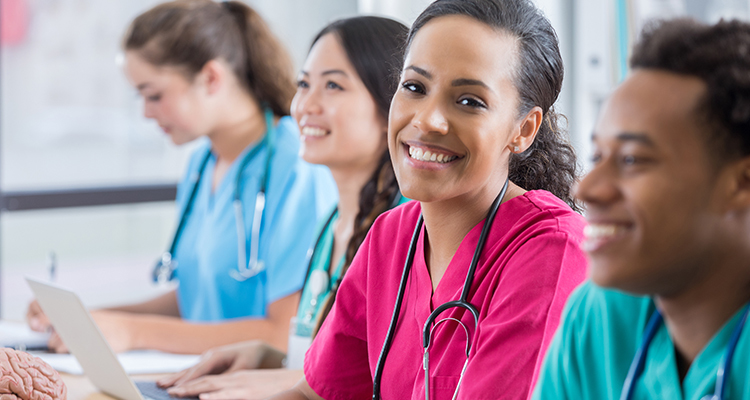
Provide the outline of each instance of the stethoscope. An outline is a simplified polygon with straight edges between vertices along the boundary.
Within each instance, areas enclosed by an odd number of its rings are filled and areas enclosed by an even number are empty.
[[[432,334],[437,326],[447,321],[457,322],[464,330],[466,334],[466,360],[462,368],[457,386],[454,393],[453,398],[455,400],[468,364],[471,348],[469,342],[469,331],[461,321],[455,318],[447,318],[435,323],[439,315],[450,308],[462,308],[469,311],[472,315],[475,323],[474,328],[478,327],[479,311],[467,299],[482,250],[487,238],[500,204],[506,193],[509,182],[507,178],[499,194],[493,202],[487,216],[469,268],[459,300],[447,302],[436,308],[428,317],[422,330],[424,354],[423,359],[423,368],[425,372],[425,399],[429,400],[429,350],[431,343]],[[385,361],[393,339],[404,296],[405,289],[416,250],[418,238],[423,225],[423,217],[420,215],[410,243],[392,317],[376,368],[373,383],[373,400],[379,400],[381,380]]]
[[[636,353],[630,367],[621,393],[620,400],[630,400],[633,395],[636,382],[643,372],[649,345],[659,328],[663,323],[663,315],[656,309],[648,321],[642,342]],[[748,316],[750,305],[746,305],[738,323],[731,336],[727,347],[724,361],[717,371],[717,377],[714,394],[704,396],[701,400],[724,400],[726,389],[728,385],[729,374],[732,361],[735,350]]]
[[[332,271],[329,269],[324,270],[312,268],[315,257],[325,233],[334,218],[338,213],[338,208],[335,208],[328,217],[325,222],[313,245],[308,252],[308,262],[305,283],[309,286],[311,295],[309,307],[303,318],[303,322],[310,322],[312,318],[321,296],[329,289],[332,277]],[[397,191],[388,208],[391,209],[399,204],[402,198],[400,191]],[[342,275],[330,289],[334,291],[341,283]],[[330,252],[333,253],[333,247]]]
[[[266,192],[271,166],[271,161],[274,150],[275,129],[272,110],[265,108],[264,113],[267,130],[262,140],[247,152],[239,163],[234,184],[233,203],[238,241],[238,261],[237,269],[230,270],[229,275],[236,280],[241,282],[257,275],[265,269],[264,261],[259,260],[259,240],[266,199]],[[189,215],[193,206],[202,177],[211,154],[210,149],[204,157],[193,180],[193,185],[184,210],[182,214],[168,251],[164,252],[152,271],[154,281],[158,283],[165,283],[173,279],[177,264],[173,256]],[[260,151],[265,143],[266,147],[266,160],[264,168],[256,198],[251,231],[250,256],[248,261],[247,255],[245,228],[241,192],[242,174],[246,166]]]

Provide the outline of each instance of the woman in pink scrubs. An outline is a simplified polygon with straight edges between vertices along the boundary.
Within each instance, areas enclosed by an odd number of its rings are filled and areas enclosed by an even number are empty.
[[[305,358],[305,379],[276,399],[360,399],[373,397],[373,382],[381,374],[375,399],[424,399],[427,380],[430,399],[527,399],[545,350],[557,326],[565,300],[576,285],[585,278],[585,257],[579,247],[584,224],[569,193],[575,178],[575,154],[557,124],[557,114],[551,109],[562,86],[563,68],[555,33],[548,22],[529,0],[437,0],[418,17],[410,32],[400,84],[391,104],[387,141],[402,194],[415,200],[382,215],[371,228],[342,283],[334,306]],[[497,201],[501,203],[487,234],[466,299],[478,310],[478,323],[462,308],[447,308],[432,327],[427,378],[424,369],[423,328],[431,312],[443,304],[460,298],[490,207]],[[405,276],[402,301],[397,312],[390,349],[384,348],[406,263],[412,267]]]

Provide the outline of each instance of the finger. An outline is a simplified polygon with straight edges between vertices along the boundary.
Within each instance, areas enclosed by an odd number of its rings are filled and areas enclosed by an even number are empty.
[[[35,331],[43,332],[48,330],[50,326],[49,321],[36,300],[33,300],[29,305],[26,316],[27,321],[30,328]]]
[[[48,343],[48,347],[52,352],[59,353],[67,353],[68,349],[67,348],[60,337],[57,333],[53,333],[50,337]]]
[[[190,369],[186,369],[179,372],[171,374],[156,381],[157,385],[162,388],[166,388],[174,386],[175,382],[185,375]]]
[[[203,377],[168,389],[168,393],[173,396],[180,397],[193,397],[203,393],[219,390],[223,386],[218,382],[217,376],[213,376],[209,377]]]
[[[223,373],[226,369],[226,360],[214,353],[207,353],[197,364],[185,371],[186,372],[173,383],[173,386],[179,386],[185,383],[210,374]]]
[[[250,390],[246,388],[233,388],[229,389],[220,390],[208,393],[203,393],[198,396],[202,400],[222,400],[255,399],[262,399],[274,393],[263,394],[265,393],[254,393]]]

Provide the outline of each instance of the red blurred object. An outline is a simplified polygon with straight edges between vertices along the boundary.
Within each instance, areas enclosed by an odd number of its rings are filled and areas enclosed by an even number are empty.
[[[0,45],[5,46],[20,44],[25,38],[28,27],[29,16],[27,0],[0,0]]]

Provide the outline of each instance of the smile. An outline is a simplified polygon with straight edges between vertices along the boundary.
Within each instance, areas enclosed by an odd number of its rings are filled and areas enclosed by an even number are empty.
[[[437,163],[441,164],[448,163],[458,158],[457,156],[443,153],[433,150],[428,150],[413,146],[409,146],[408,152],[410,157],[415,160],[426,162],[430,162]]]
[[[326,135],[330,132],[326,130],[321,128],[310,126],[306,126],[301,129],[301,132],[302,136],[311,137],[321,137]]]
[[[599,249],[605,245],[618,239],[626,234],[631,228],[629,225],[608,223],[591,223],[584,228],[585,240],[583,244],[583,249],[589,252],[593,252]]]

